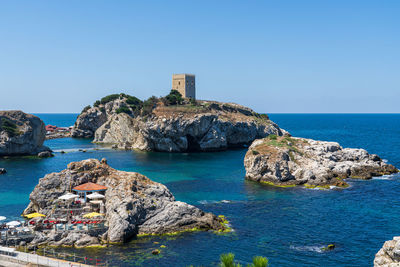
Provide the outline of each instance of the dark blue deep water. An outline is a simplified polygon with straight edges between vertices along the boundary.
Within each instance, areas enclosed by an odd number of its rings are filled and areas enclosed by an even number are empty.
[[[95,256],[108,261],[111,266],[186,266],[192,264],[196,266],[216,266],[220,253],[233,252],[241,263],[247,264],[255,254],[269,257],[271,266],[371,266],[375,254],[385,241],[400,233],[400,176],[396,175],[364,181],[352,180],[350,189],[326,191],[295,188],[276,188],[243,180],[245,172],[243,165],[245,149],[214,153],[168,154],[105,150],[94,150],[90,140],[68,139],[47,140],[46,144],[55,151],[66,150],[66,154],[55,153],[56,157],[47,159],[32,159],[24,158],[0,160],[0,167],[8,168],[8,173],[0,177],[0,215],[17,219],[28,202],[29,194],[40,178],[48,173],[64,169],[69,162],[93,157],[100,159],[105,156],[112,167],[122,170],[139,172],[158,182],[164,183],[174,194],[177,199],[195,205],[208,212],[226,215],[234,230],[231,234],[219,235],[209,232],[195,232],[163,237],[141,238],[125,245],[101,249],[87,249],[73,250],[78,254]],[[271,114],[270,118],[295,136],[340,142],[343,146],[365,148],[371,153],[375,153],[400,168],[400,115],[386,114],[339,114]],[[38,114],[46,123],[61,126],[72,126],[77,114],[61,115]],[[334,242],[337,247],[334,251],[321,252],[320,247]],[[160,255],[152,256],[151,251],[164,244]],[[78,152],[79,147],[88,149],[87,153]]]

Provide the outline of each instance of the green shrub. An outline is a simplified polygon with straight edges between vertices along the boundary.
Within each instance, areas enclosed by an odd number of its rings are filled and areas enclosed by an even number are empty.
[[[97,102],[96,100],[94,104],[93,107],[97,107],[101,104],[100,100],[97,100]]]
[[[130,106],[133,111],[133,112],[136,116],[140,111],[142,109],[143,103],[141,100],[136,97],[127,95],[129,96],[126,97],[126,103]]]
[[[116,111],[117,115],[118,114],[122,113],[131,114],[131,111],[128,107],[124,106],[120,106]]]
[[[132,96],[127,96],[126,102],[127,104],[137,106],[142,104],[142,101],[136,97]]]
[[[267,267],[268,265],[268,259],[264,257],[259,256],[255,256],[254,258],[253,256],[253,264],[247,266],[250,267]]]
[[[84,107],[82,111],[81,110],[81,114],[89,110],[91,107],[89,104],[88,106]]]
[[[176,90],[171,90],[169,94],[168,95],[164,97],[164,104],[169,105],[178,105],[182,104],[183,100],[183,98],[181,94]]]
[[[11,137],[16,136],[20,134],[19,132],[16,124],[10,120],[6,118],[2,118],[1,121],[0,125],[0,129],[6,131],[9,135]]]
[[[255,155],[261,154],[256,150],[252,150],[252,154]]]
[[[233,253],[230,253],[226,254],[222,254],[220,257],[220,261],[221,261],[219,266],[222,267],[238,267],[242,266],[239,264],[235,264],[234,259],[234,255]]]
[[[120,94],[113,94],[106,96],[102,98],[101,98],[100,102],[101,104],[105,104],[109,102],[113,101],[119,98],[120,96]]]
[[[277,135],[273,134],[272,134],[268,136],[269,138],[269,139],[273,140],[277,140]]]
[[[151,114],[153,109],[156,107],[159,100],[157,97],[153,96],[151,97],[145,101],[143,103],[142,111],[142,115],[147,115]]]
[[[228,254],[222,254],[220,257],[220,262],[219,266],[222,267],[241,267],[242,265],[238,263],[235,263],[234,258],[234,254],[230,253]],[[268,259],[264,257],[259,256],[255,256],[254,258],[253,256],[253,260],[252,264],[248,264],[247,267],[267,267],[268,265]]]

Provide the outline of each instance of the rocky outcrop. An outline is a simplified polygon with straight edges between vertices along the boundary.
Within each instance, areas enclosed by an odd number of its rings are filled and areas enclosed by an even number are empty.
[[[303,185],[307,187],[314,187],[318,186],[328,188],[331,186],[337,186],[346,187],[347,185],[343,179],[348,178],[370,179],[374,176],[379,176],[394,173],[398,171],[395,167],[382,161],[376,154],[369,154],[365,149],[358,149],[342,148],[338,143],[318,141],[302,138],[269,136],[267,138],[254,141],[246,154],[244,162],[246,170],[246,178],[253,181],[282,186]]]
[[[393,240],[387,241],[385,242],[383,246],[378,252],[375,256],[374,263],[374,267],[400,267],[400,237],[394,237]]]
[[[133,112],[132,108],[126,103],[127,98],[121,95],[122,96],[118,98],[103,104],[99,104],[93,107],[91,107],[83,111],[78,117],[71,132],[71,136],[77,138],[93,138],[95,133],[97,129],[107,121],[110,116],[116,114],[118,109],[123,106],[130,110],[132,114]]]
[[[0,156],[29,155],[34,155],[44,151],[51,151],[48,147],[42,146],[45,139],[46,132],[44,123],[36,116],[19,111],[0,111]]]
[[[231,147],[237,147],[250,144],[254,139],[266,137],[271,134],[282,135],[286,133],[264,115],[259,114],[246,107],[231,103],[223,103],[208,101],[189,102],[178,105],[164,105],[160,99],[155,99],[150,111],[144,112],[143,103],[140,107],[127,104],[127,97],[122,96],[103,105],[87,109],[78,117],[71,135],[75,137],[90,137],[94,135],[94,142],[98,143],[109,144],[121,149],[136,149],[148,151],[178,152],[195,151],[211,151],[224,150]]]
[[[141,234],[161,234],[189,230],[195,228],[201,230],[219,230],[224,229],[221,219],[210,213],[206,213],[195,207],[176,200],[169,190],[163,185],[152,181],[139,173],[118,171],[107,165],[106,160],[99,161],[95,159],[82,160],[84,161],[70,163],[66,169],[58,173],[52,173],[39,180],[38,184],[30,195],[30,203],[23,214],[38,212],[52,217],[54,204],[58,197],[66,193],[70,188],[87,182],[91,182],[106,186],[108,188],[105,194],[106,222],[107,230],[103,233],[81,233],[67,232],[62,235],[46,235],[39,232],[32,243],[37,244],[63,245],[72,243],[80,247],[83,243],[93,244],[103,242],[125,242]]]

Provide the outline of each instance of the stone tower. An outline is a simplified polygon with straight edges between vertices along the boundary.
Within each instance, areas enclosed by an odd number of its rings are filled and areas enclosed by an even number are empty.
[[[172,89],[175,90],[179,91],[184,98],[191,98],[195,99],[196,98],[195,81],[195,75],[189,74],[173,74],[172,81]]]

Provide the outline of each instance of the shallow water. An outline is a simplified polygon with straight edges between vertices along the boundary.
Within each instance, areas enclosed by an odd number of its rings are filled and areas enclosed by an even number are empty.
[[[29,194],[40,178],[48,173],[64,169],[69,162],[90,158],[107,158],[110,165],[116,169],[139,172],[158,182],[164,183],[173,193],[177,199],[197,206],[206,211],[225,215],[234,229],[233,233],[222,235],[206,232],[185,233],[180,235],[148,238],[142,238],[125,245],[102,249],[82,249],[73,251],[79,254],[101,258],[116,266],[142,265],[147,266],[181,266],[194,265],[212,266],[216,264],[221,253],[234,252],[238,261],[247,264],[255,254],[269,257],[271,266],[371,266],[375,254],[385,241],[400,233],[400,191],[399,174],[368,181],[350,181],[351,187],[345,190],[310,190],[299,188],[278,188],[262,185],[244,180],[243,156],[247,150],[243,149],[212,153],[190,153],[178,154],[117,151],[106,149],[94,150],[100,148],[87,140],[66,138],[45,141],[55,151],[71,149],[67,154],[56,153],[56,157],[42,160],[25,158],[0,160],[0,167],[5,167],[9,173],[0,177],[0,214],[16,219],[28,202]],[[323,140],[338,141],[344,146],[365,148],[372,153],[376,153],[400,168],[400,115],[340,115],[272,114],[270,118],[294,135]],[[70,119],[63,117],[63,123],[57,120],[57,115],[40,115],[47,123],[62,126],[72,125],[76,114],[71,115]],[[336,243],[336,250],[328,252],[321,251],[321,247],[331,243]],[[164,244],[160,255],[154,256],[150,251]],[[86,154],[77,150],[88,149]]]

